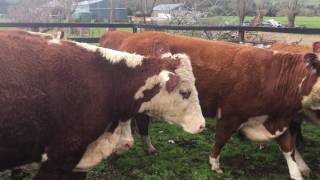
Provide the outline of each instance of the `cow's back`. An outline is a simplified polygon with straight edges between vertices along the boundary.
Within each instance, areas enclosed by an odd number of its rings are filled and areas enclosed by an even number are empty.
[[[153,32],[144,32],[135,34],[124,40],[122,44],[118,49],[121,50],[149,55],[153,54],[152,45],[157,42],[168,42],[170,49],[173,53],[185,53],[190,56],[193,70],[197,80],[196,85],[199,92],[200,103],[205,115],[210,116],[215,116],[218,105],[226,95],[234,91],[235,86],[246,82],[239,82],[239,75],[250,79],[244,79],[248,82],[253,81],[261,82],[259,75],[246,74],[253,65],[252,62],[254,56],[256,60],[255,65],[259,64],[261,59],[265,59],[270,57],[271,52],[261,54],[257,58],[256,56],[251,47],[241,46],[236,44],[218,41],[212,41],[196,38],[173,35],[165,33]],[[260,50],[256,48],[252,48],[255,50],[259,50],[258,55]],[[242,87],[243,91],[246,87]],[[251,84],[245,84],[248,86]]]
[[[103,47],[113,49],[118,49],[124,39],[128,38],[129,36],[133,34],[134,33],[129,32],[119,31],[109,31],[104,34],[103,35],[100,39],[99,43],[101,47]]]
[[[278,81],[280,76],[283,71],[276,66],[283,67],[280,62],[286,62],[296,55],[291,55],[281,54],[275,55],[273,51],[251,47],[220,41],[212,41],[196,38],[173,35],[167,33],[155,32],[145,32],[132,35],[124,40],[118,50],[122,50],[147,55],[153,54],[152,46],[157,42],[167,42],[173,53],[186,53],[191,59],[192,66],[196,79],[196,85],[199,92],[199,97],[202,109],[206,116],[215,116],[217,112],[218,106],[225,106],[224,111],[235,111],[247,113],[247,116],[253,116],[260,113],[265,113],[270,110],[271,103],[285,97],[281,93],[268,88],[275,86],[272,84]],[[282,102],[296,102],[295,98],[288,100]],[[293,103],[292,108],[296,108],[299,104]],[[301,77],[297,77],[294,81],[299,81]],[[243,102],[247,102],[244,107]],[[286,79],[291,77],[284,76]]]
[[[306,46],[299,45],[295,45],[282,43],[275,43],[271,45],[270,49],[278,51],[281,51],[295,53],[301,53],[312,52],[311,48]]]

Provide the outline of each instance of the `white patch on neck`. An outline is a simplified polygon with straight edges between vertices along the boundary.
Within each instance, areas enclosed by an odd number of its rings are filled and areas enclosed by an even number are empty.
[[[108,61],[115,64],[120,62],[120,61],[124,60],[127,66],[133,68],[138,67],[136,66],[142,65],[144,57],[140,55],[123,52],[105,48],[100,47],[84,43],[74,42],[77,46],[81,47],[88,50],[89,51],[93,52],[97,52]]]
[[[268,118],[268,115],[264,115],[260,116],[254,117],[248,119],[248,121],[247,121],[240,126],[240,129],[250,140],[260,142],[265,142],[280,136],[281,135],[287,130],[287,127],[285,127],[281,130],[279,129],[274,133],[276,134],[271,134],[265,127],[263,124]]]
[[[119,142],[123,140],[128,138],[132,139],[132,143],[133,141],[132,135],[131,133],[130,120],[129,120],[125,122],[119,122],[119,126],[115,129],[113,133],[107,132],[103,134],[95,141],[89,145],[88,146],[86,151],[82,157],[80,161],[75,168],[74,171],[86,171],[90,168],[98,164],[101,160],[105,159],[111,155],[112,153],[116,152]]]
[[[287,162],[287,164],[289,169],[290,177],[295,180],[301,180],[303,179],[299,170],[297,163],[293,160],[292,155],[293,152],[283,152],[283,154]]]
[[[280,53],[278,52],[280,51],[273,50],[273,55]]]

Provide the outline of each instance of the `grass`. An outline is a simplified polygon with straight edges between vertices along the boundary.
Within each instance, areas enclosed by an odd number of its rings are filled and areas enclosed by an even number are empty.
[[[305,16],[297,16],[295,21],[296,25],[297,26],[301,27],[314,28],[320,28],[320,16],[309,17]],[[238,17],[234,16],[219,16],[215,17],[205,18],[202,19],[203,23],[210,24],[222,24],[231,25],[238,24]],[[283,16],[281,17],[264,17],[265,20],[272,19],[274,19],[280,22],[285,25],[286,24],[288,23],[287,19],[288,18]],[[245,21],[248,21],[252,19],[254,17],[248,16],[246,16]]]
[[[172,127],[166,123],[158,121],[154,121],[150,130],[151,137],[154,144],[158,150],[158,154],[154,156],[145,155],[142,149],[140,138],[135,137],[135,146],[128,152],[119,156],[114,156],[103,162],[91,171],[88,176],[87,180],[104,179],[142,179],[146,180],[179,179],[192,179],[196,180],[219,179],[271,179],[282,180],[289,179],[289,174],[287,165],[276,143],[272,142],[263,150],[258,150],[256,144],[248,140],[240,138],[236,134],[224,148],[221,154],[221,165],[224,171],[223,175],[211,172],[208,162],[208,156],[213,142],[212,138],[213,134],[209,131],[204,132],[200,135],[191,135],[184,132],[180,129]],[[320,154],[320,130],[308,124],[304,124],[304,133],[307,143],[303,153],[305,160],[313,171],[312,177],[306,179],[320,179],[320,173],[319,160]],[[214,120],[210,119],[207,122],[208,129],[214,129],[215,125]],[[168,143],[172,139],[175,143]]]

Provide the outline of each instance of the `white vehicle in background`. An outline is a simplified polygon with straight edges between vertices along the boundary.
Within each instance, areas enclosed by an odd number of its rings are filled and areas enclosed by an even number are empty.
[[[265,21],[262,23],[263,26],[268,27],[283,27],[283,26],[280,22],[273,19],[269,19]]]
[[[158,13],[157,16],[152,17],[151,16],[152,20],[157,21],[168,21],[172,20],[172,16],[170,14],[166,13]]]

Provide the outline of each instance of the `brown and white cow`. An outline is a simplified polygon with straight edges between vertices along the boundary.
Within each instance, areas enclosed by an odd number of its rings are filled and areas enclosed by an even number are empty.
[[[116,51],[82,43],[45,38],[41,35],[27,32],[0,31],[0,125],[0,170],[43,160],[36,179],[46,180],[67,179],[85,179],[85,174],[71,171],[91,167],[112,153],[123,137],[130,137],[130,121],[126,121],[138,113],[146,113],[153,116],[158,116],[173,124],[183,127],[189,133],[199,133],[205,128],[205,121],[202,115],[191,65],[189,58],[183,54],[175,54],[171,57],[161,58],[152,56],[148,57]],[[188,100],[178,93],[186,90],[192,93]],[[116,129],[112,135],[104,130]],[[97,156],[88,158],[88,154]],[[100,139],[109,140],[101,143]],[[87,166],[86,162],[93,163]],[[156,44],[155,48],[159,49]]]
[[[296,144],[300,146],[302,141],[303,143],[303,139],[301,127],[302,120],[304,119],[310,122],[319,127],[320,127],[320,123],[319,118],[320,113],[319,109],[316,113],[311,113],[307,110],[309,109],[304,109],[304,112],[299,113],[295,118],[291,126],[291,130],[292,132],[296,137]],[[312,47],[308,47],[306,46],[293,44],[277,43],[272,44],[270,48],[271,49],[275,51],[281,51],[293,53],[299,53],[303,54],[311,52],[316,53],[319,59],[320,57],[320,42],[314,42]]]
[[[199,94],[200,103],[205,116],[210,117],[216,116],[218,119],[215,136],[215,144],[209,159],[213,171],[222,172],[220,168],[219,159],[220,152],[222,148],[236,130],[242,130],[246,136],[252,140],[257,141],[268,141],[272,139],[276,139],[287,162],[291,178],[296,179],[302,179],[301,173],[308,174],[310,170],[301,157],[299,153],[294,147],[292,137],[288,130],[292,118],[297,112],[303,108],[313,108],[318,107],[319,98],[319,81],[320,63],[315,54],[311,53],[305,54],[277,53],[270,50],[261,49],[219,41],[211,41],[195,38],[171,35],[166,33],[156,32],[145,32],[132,35],[124,39],[117,49],[146,55],[155,54],[150,46],[159,41],[168,43],[172,52],[177,53],[184,52],[190,56],[192,65],[196,79],[196,84]],[[188,96],[188,93],[182,92],[183,96]]]
[[[127,38],[128,37],[132,34],[131,32],[119,31],[108,31],[107,33],[103,34],[101,38],[100,39],[99,44],[101,47],[113,49],[117,49],[121,44],[123,39]]]

